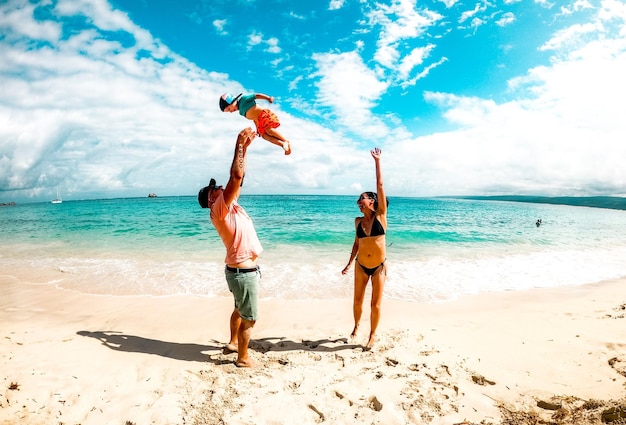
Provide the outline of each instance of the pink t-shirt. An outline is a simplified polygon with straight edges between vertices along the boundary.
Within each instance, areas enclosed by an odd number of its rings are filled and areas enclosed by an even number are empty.
[[[240,205],[234,200],[229,209],[226,204],[222,193],[217,198],[211,208],[210,218],[226,248],[225,264],[237,264],[257,257],[263,250],[255,230],[251,219]]]

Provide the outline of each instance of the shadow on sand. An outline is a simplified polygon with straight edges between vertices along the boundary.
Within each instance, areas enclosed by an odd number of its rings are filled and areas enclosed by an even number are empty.
[[[115,331],[77,331],[78,335],[99,340],[103,345],[112,350],[119,351],[152,354],[177,360],[200,362],[210,362],[218,365],[232,363],[232,360],[221,358],[213,358],[213,354],[221,353],[225,345],[216,341],[212,341],[212,345],[203,345],[199,344],[170,342],[130,335]],[[253,339],[250,343],[250,349],[264,354],[268,352],[307,351],[333,352],[343,350],[362,349],[362,345],[349,344],[346,338],[335,339],[305,340],[298,342],[279,337],[269,337],[260,339]]]
[[[77,335],[98,339],[102,344],[110,349],[118,351],[133,352],[158,355],[178,360],[202,362],[212,361],[217,364],[230,363],[230,362],[211,358],[205,351],[222,351],[222,345],[204,345],[189,343],[182,343],[170,342],[130,335],[115,331],[78,331]]]
[[[261,353],[265,353],[270,351],[274,352],[297,351],[301,350],[306,351],[331,352],[344,350],[363,349],[363,345],[348,344],[348,338],[311,340],[303,340],[299,342],[279,337],[266,337],[268,338],[255,339],[250,342],[250,348]]]

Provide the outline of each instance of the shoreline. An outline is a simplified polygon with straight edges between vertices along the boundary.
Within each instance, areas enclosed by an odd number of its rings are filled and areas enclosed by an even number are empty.
[[[626,247],[608,247],[602,249],[537,251],[496,254],[490,250],[483,252],[471,251],[465,254],[450,253],[417,259],[403,257],[399,252],[393,255],[404,259],[388,262],[389,271],[385,292],[385,298],[411,301],[416,303],[450,301],[466,294],[477,294],[495,291],[521,291],[533,288],[541,288],[577,286],[626,276],[626,264],[622,261],[626,253]],[[3,275],[23,281],[42,283],[90,294],[121,296],[129,295],[176,296],[230,296],[223,280],[223,260],[174,259],[124,257],[120,252],[100,257],[89,255],[82,257],[44,257],[40,251],[18,251],[21,258],[0,258]],[[301,253],[291,251],[289,257],[274,255],[260,263],[263,275],[261,299],[301,299],[331,300],[352,297],[353,276],[339,273],[345,264],[339,257],[307,258],[298,257]]]
[[[370,353],[362,349],[369,331],[369,308],[366,300],[360,334],[353,342],[348,337],[353,325],[350,300],[261,300],[259,321],[253,330],[250,353],[258,367],[243,370],[234,367],[235,354],[225,355],[221,351],[228,338],[228,319],[233,306],[230,297],[168,296],[163,297],[90,295],[0,276],[0,362],[2,373],[0,397],[0,424],[81,423],[225,424],[330,423],[423,423],[427,424],[500,423],[505,409],[547,415],[555,412],[536,407],[538,402],[567,404],[573,400],[616,401],[626,399],[625,279],[578,286],[462,295],[458,300],[427,304],[385,299],[376,347]]]

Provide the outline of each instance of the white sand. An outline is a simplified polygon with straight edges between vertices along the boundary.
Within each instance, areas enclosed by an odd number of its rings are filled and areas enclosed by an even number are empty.
[[[234,365],[235,354],[225,355],[220,352],[228,337],[228,319],[233,306],[230,298],[92,296],[41,285],[25,272],[19,277],[0,274],[0,424],[160,424],[447,424],[502,423],[502,412],[529,411],[547,419],[556,412],[537,408],[538,400],[581,405],[584,400],[622,400],[626,395],[626,312],[622,308],[626,299],[626,279],[581,287],[476,295],[453,302],[430,305],[385,300],[377,345],[370,353],[362,350],[369,331],[369,310],[365,310],[360,336],[354,342],[347,339],[352,326],[351,300],[325,301],[262,301],[259,321],[253,331],[251,354],[258,367],[241,370]]]

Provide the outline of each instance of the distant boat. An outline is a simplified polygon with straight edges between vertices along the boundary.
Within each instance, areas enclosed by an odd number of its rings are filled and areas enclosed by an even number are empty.
[[[62,203],[62,199],[60,198],[58,188],[57,189],[57,194],[56,198],[51,201],[52,204],[58,204]]]

